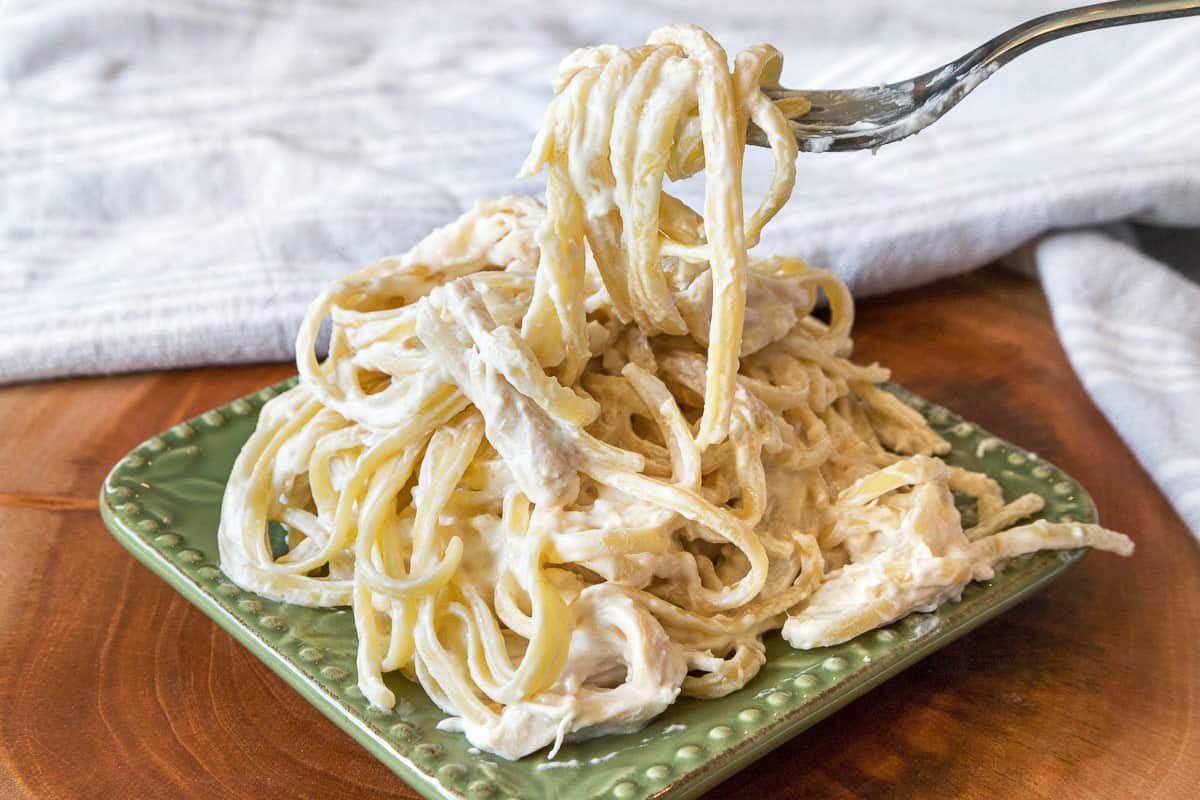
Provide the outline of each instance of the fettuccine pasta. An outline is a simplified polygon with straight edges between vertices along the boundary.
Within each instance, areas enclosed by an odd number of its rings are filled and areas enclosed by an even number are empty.
[[[334,282],[311,306],[297,339],[298,385],[267,404],[228,481],[220,527],[221,567],[239,586],[291,604],[351,607],[358,635],[358,686],[375,707],[395,705],[384,676],[397,671],[419,684],[475,746],[511,759],[569,740],[638,729],[682,694],[712,699],[740,689],[765,663],[764,635],[777,630],[797,649],[837,644],[917,610],[930,611],[1016,555],[1040,549],[1091,546],[1128,554],[1133,546],[1125,536],[1089,524],[1016,523],[1041,509],[1036,494],[1006,503],[996,482],[940,461],[949,448],[918,414],[880,386],[888,371],[850,362],[853,303],[843,282],[792,257],[755,258],[748,253],[793,190],[797,149],[787,114],[763,93],[779,79],[782,56],[768,44],[751,47],[732,62],[704,30],[682,25],[658,30],[644,47],[580,49],[562,62],[554,96],[523,173],[547,172],[546,204],[518,196],[486,201],[410,250]],[[757,207],[743,206],[742,159],[749,125],[762,129],[774,152],[774,175]],[[664,191],[664,184],[704,172],[703,212]],[[980,523],[964,531],[953,492],[974,496]],[[287,531],[289,550],[276,557],[268,536],[273,524]],[[317,332],[329,320],[328,356],[317,360]],[[824,295],[829,321],[811,315]]]

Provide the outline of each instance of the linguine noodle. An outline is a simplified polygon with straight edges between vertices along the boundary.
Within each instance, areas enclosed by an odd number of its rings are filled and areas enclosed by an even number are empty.
[[[351,606],[358,635],[358,684],[372,705],[389,709],[396,701],[383,676],[398,671],[419,683],[474,745],[511,759],[572,739],[637,729],[684,695],[718,698],[743,686],[765,662],[764,635],[777,629],[794,648],[827,646],[957,597],[968,582],[990,577],[998,562],[1036,549],[1092,546],[1128,554],[1129,539],[1091,524],[1015,523],[1042,508],[1035,494],[1006,503],[996,482],[939,460],[950,448],[918,414],[880,386],[888,371],[850,362],[853,303],[843,282],[794,258],[756,258],[747,253],[794,188],[796,145],[785,112],[762,92],[780,78],[781,54],[767,44],[751,47],[729,63],[721,46],[696,26],[662,28],[642,48],[585,48],[566,58],[524,174],[547,170],[546,205],[517,196],[484,202],[408,251],[336,281],[312,304],[297,339],[299,385],[268,403],[233,469],[222,507],[221,568],[240,585],[270,598],[310,606]],[[764,130],[774,152],[774,175],[756,208],[743,208],[742,161],[748,125]],[[666,192],[663,185],[704,172],[703,214]],[[980,523],[964,532],[952,491],[975,497]],[[267,534],[272,523],[286,529],[290,549],[275,558]],[[324,320],[332,323],[328,356],[318,361],[315,341]],[[822,294],[829,304],[828,323],[811,315]]]

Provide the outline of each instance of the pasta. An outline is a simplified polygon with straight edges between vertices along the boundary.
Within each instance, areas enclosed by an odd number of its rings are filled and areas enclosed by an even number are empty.
[[[792,258],[752,258],[748,252],[793,190],[797,149],[786,115],[762,90],[778,81],[782,56],[768,44],[751,47],[729,63],[723,49],[699,27],[661,28],[644,47],[583,49],[563,60],[552,102],[523,172],[547,171],[546,204],[518,196],[486,201],[408,251],[336,281],[312,304],[296,341],[300,383],[267,404],[228,481],[219,534],[222,568],[239,586],[291,604],[352,607],[358,635],[358,684],[373,705],[388,709],[396,701],[383,676],[396,671],[419,683],[475,746],[511,759],[573,739],[638,729],[680,695],[715,698],[742,687],[765,662],[764,634],[777,630],[798,649],[838,643],[917,610],[932,610],[1008,558],[1038,549],[1089,546],[1129,554],[1129,539],[1091,524],[1016,523],[1042,507],[1036,494],[1006,504],[995,482],[940,461],[949,448],[918,414],[879,386],[888,371],[850,362],[853,302],[837,277]],[[762,129],[774,152],[774,174],[757,208],[743,208],[742,159],[749,125]],[[703,214],[666,192],[663,184],[704,172]],[[964,532],[952,493],[974,496],[980,524]],[[272,524],[287,531],[289,550],[276,557],[267,535]],[[318,331],[329,320],[328,357],[316,358]],[[828,323],[812,315],[822,294],[829,304]]]

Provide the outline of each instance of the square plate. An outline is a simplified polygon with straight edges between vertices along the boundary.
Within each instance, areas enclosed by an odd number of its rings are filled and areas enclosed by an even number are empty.
[[[932,614],[917,614],[838,646],[809,651],[793,650],[776,634],[768,638],[767,663],[744,689],[714,701],[682,698],[640,732],[565,745],[553,761],[543,751],[513,763],[476,750],[463,736],[435,729],[444,715],[417,686],[395,672],[386,678],[398,701],[390,713],[370,708],[357,688],[354,664],[357,637],[349,609],[311,609],[279,603],[239,589],[219,571],[217,532],[222,491],[237,453],[251,433],[263,404],[295,383],[295,377],[186,421],[143,443],[114,466],[101,489],[101,513],[110,530],[129,551],[248,648],[323,713],[428,798],[575,800],[582,798],[693,798],[913,663],[1041,589],[1083,556],[1083,550],[1038,553],[1015,559],[990,581],[967,586],[960,603],[948,603]],[[923,414],[953,446],[948,462],[984,472],[1002,484],[1007,500],[1031,491],[1046,498],[1045,517],[1054,521],[1095,521],[1095,506],[1080,486],[1057,468],[897,386],[886,387]]]

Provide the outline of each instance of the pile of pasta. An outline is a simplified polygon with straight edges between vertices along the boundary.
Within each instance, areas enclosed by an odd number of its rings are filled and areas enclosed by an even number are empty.
[[[554,98],[523,172],[548,171],[545,205],[515,197],[483,202],[409,251],[334,282],[311,306],[297,341],[299,385],[267,403],[227,482],[220,527],[221,568],[240,586],[274,599],[309,606],[351,606],[358,635],[358,685],[373,705],[389,709],[396,701],[383,676],[396,671],[419,683],[475,746],[511,759],[567,740],[638,729],[683,694],[712,699],[740,689],[765,663],[764,635],[777,629],[797,649],[839,643],[917,610],[932,610],[1009,558],[1038,549],[1090,546],[1128,554],[1133,546],[1125,536],[1087,524],[1016,523],[1042,507],[1036,494],[1006,503],[996,482],[940,461],[949,448],[919,414],[879,386],[888,371],[850,362],[853,304],[846,287],[833,275],[789,257],[751,258],[747,252],[792,192],[797,151],[787,114],[762,91],[778,81],[782,56],[768,45],[753,46],[730,63],[720,45],[696,26],[671,26],[631,51],[609,46],[580,50],[563,61]],[[763,199],[748,214],[742,204],[742,157],[750,125],[761,128],[774,151],[774,174]],[[704,171],[703,212],[664,191],[665,184]],[[952,493],[974,496],[980,522],[964,531]],[[276,558],[268,538],[273,523],[287,531],[289,550]],[[327,357],[318,361],[315,342],[326,319],[331,329]],[[828,321],[811,314],[824,295]]]

